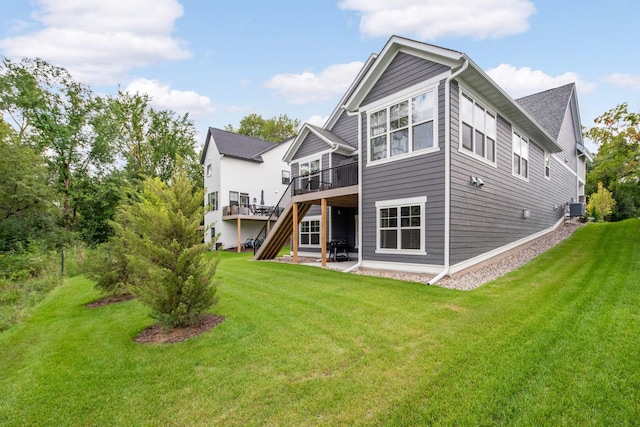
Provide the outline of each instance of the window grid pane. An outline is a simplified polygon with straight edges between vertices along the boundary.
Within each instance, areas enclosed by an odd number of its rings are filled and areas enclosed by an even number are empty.
[[[434,123],[436,112],[436,92],[434,88],[424,93],[370,114],[369,115],[369,160],[374,161],[410,153],[432,147],[436,145],[434,134]]]
[[[467,95],[463,93],[460,99],[460,113],[461,127],[460,144],[462,148],[472,152],[476,155],[495,163],[496,120],[496,116],[481,105],[475,102]]]

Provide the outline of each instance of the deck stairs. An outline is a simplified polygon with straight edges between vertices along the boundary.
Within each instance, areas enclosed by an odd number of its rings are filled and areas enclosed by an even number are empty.
[[[274,259],[280,251],[288,242],[289,238],[292,234],[293,226],[293,202],[290,201],[276,222],[271,226],[271,230],[266,236],[260,247],[255,251],[254,259],[259,260]],[[313,204],[303,203],[298,203],[298,223],[302,220]]]

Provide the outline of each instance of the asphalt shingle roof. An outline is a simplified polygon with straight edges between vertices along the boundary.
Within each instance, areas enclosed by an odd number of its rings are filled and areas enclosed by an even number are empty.
[[[516,100],[549,134],[557,140],[560,132],[565,115],[566,109],[569,103],[571,95],[575,86],[574,82],[566,85],[524,97]]]
[[[261,154],[277,146],[279,144],[219,129],[210,127],[209,131],[211,138],[215,143],[220,154],[231,157],[257,162],[263,162]],[[203,155],[208,149],[209,140],[207,140]]]

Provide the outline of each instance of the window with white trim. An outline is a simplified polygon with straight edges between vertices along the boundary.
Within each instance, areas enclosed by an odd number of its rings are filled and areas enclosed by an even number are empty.
[[[496,115],[465,93],[461,93],[460,102],[460,117],[461,121],[460,144],[461,148],[477,156],[485,159],[492,163],[496,163]]]
[[[299,241],[301,246],[315,246],[320,245],[320,219],[306,219],[300,222],[299,233]]]
[[[300,188],[305,189],[312,190],[316,190],[319,188],[321,163],[320,159],[314,159],[309,161],[301,162],[299,164]]]
[[[215,192],[209,193],[208,196],[208,206],[211,211],[217,211],[218,209],[218,193],[216,190]]]
[[[230,191],[229,194],[229,201],[230,206],[238,206],[239,204],[239,193],[235,191]]]
[[[212,174],[212,166],[213,165],[209,164],[207,166],[207,177],[210,177]]]
[[[436,98],[436,89],[434,88],[421,94],[369,114],[369,161],[373,162],[434,147],[436,143],[435,131],[435,118],[437,109]]]
[[[288,170],[282,170],[282,184],[284,185],[288,185],[290,182],[290,171]]]
[[[519,176],[528,180],[528,166],[529,144],[528,140],[514,129],[512,139],[513,165],[513,175]]]
[[[544,174],[545,178],[550,179],[550,158],[551,158],[549,153],[545,152],[544,155]]]
[[[376,252],[425,254],[425,209],[426,197],[419,197],[417,198],[405,199],[376,202],[377,222],[377,248]]]

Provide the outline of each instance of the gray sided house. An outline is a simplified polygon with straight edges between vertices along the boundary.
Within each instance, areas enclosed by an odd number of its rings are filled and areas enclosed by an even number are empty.
[[[331,241],[342,241],[361,267],[430,273],[440,277],[463,270],[548,233],[563,222],[570,204],[583,201],[587,152],[584,147],[575,85],[571,84],[520,99],[515,101],[464,53],[393,36],[378,55],[372,55],[323,128],[305,124],[283,159],[290,164],[292,173],[291,195],[286,212],[271,230],[256,258],[270,258],[292,232],[296,240],[294,250],[305,252],[329,252]]]

